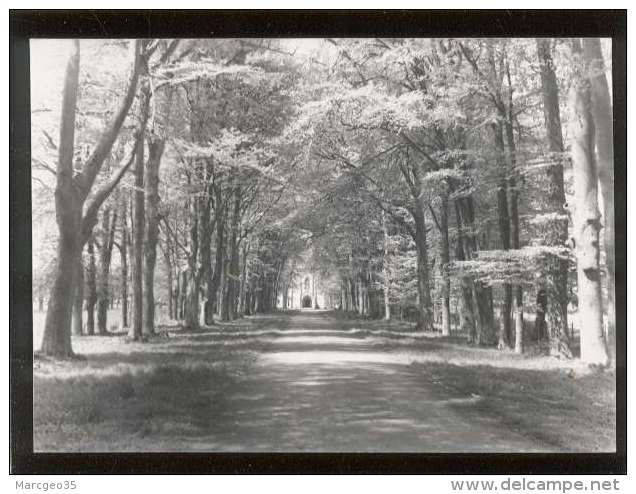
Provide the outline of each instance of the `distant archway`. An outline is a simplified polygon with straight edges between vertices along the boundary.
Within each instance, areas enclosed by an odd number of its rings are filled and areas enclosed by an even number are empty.
[[[312,301],[310,296],[308,295],[307,295],[302,298],[302,307],[305,308],[311,308],[312,306]]]

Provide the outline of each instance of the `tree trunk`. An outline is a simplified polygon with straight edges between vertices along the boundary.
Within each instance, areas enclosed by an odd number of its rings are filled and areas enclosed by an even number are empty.
[[[568,220],[564,205],[566,201],[565,196],[563,168],[563,155],[564,149],[559,104],[558,88],[551,51],[551,43],[549,39],[540,38],[536,40],[541,73],[543,108],[547,142],[550,153],[550,165],[546,170],[545,200],[547,212],[557,213],[557,219],[550,223],[550,234],[543,239],[547,246],[562,246],[566,244],[568,235]],[[568,333],[568,315],[567,311],[568,297],[568,260],[558,259],[549,259],[548,264],[548,283],[540,284],[537,291],[537,313],[535,321],[537,337],[541,338],[545,333],[545,319],[547,314],[549,325],[550,353],[554,355],[572,357]]]
[[[384,309],[384,320],[391,320],[391,315],[390,296],[389,287],[390,283],[387,265],[389,257],[389,241],[388,230],[386,222],[386,215],[384,211],[382,211],[382,220],[383,242],[383,270],[382,274],[383,278],[383,287]]]
[[[190,330],[197,330],[201,327],[199,323],[200,315],[200,270],[197,265],[199,250],[199,210],[201,206],[200,198],[194,197],[189,199],[189,207],[190,225],[189,229],[190,243],[190,251],[188,255],[187,283],[185,289],[185,309],[184,326]]]
[[[239,282],[238,280],[240,275],[239,270],[239,251],[236,239],[232,242],[230,262],[230,273],[231,277],[230,282],[229,311],[230,320],[234,320],[238,317],[239,301]]]
[[[199,230],[200,246],[199,253],[200,259],[199,263],[201,271],[201,277],[205,284],[205,298],[203,308],[203,321],[205,325],[212,325],[214,322],[214,306],[212,260],[211,241],[212,243],[212,231],[214,226],[211,222],[212,185],[204,185],[205,194],[201,201],[200,210]],[[212,170],[209,160],[204,163],[205,177],[204,182],[209,182],[211,176]]]
[[[187,280],[185,294],[184,321],[184,327],[190,330],[194,331],[199,329],[199,314],[200,310],[199,295],[199,284],[197,275],[191,269],[186,270],[187,276]]]
[[[144,199],[144,138],[145,120],[142,116],[142,123],[138,131],[136,146],[135,167],[134,173],[135,175],[135,187],[133,209],[134,220],[133,227],[132,292],[132,323],[130,331],[130,338],[136,341],[142,340],[143,306],[143,249],[145,210]],[[142,97],[142,115],[148,112],[144,105],[147,105],[146,98]]]
[[[223,237],[223,242],[216,247],[220,250],[222,255],[220,268],[217,301],[217,312],[220,319],[224,321],[229,321],[229,316],[227,304],[228,300],[228,260],[226,255],[228,239]],[[261,311],[269,311],[266,307],[266,303],[261,303]],[[267,283],[266,280],[263,282]]]
[[[89,266],[87,272],[87,288],[88,290],[86,307],[87,313],[87,335],[94,335],[95,331],[95,307],[97,300],[96,277],[96,266],[93,240],[91,239],[88,243]]]
[[[216,243],[215,260],[214,273],[212,278],[212,282],[208,290],[208,299],[211,303],[211,309],[213,313],[217,311],[217,300],[223,265],[225,237],[225,209],[223,205],[221,192],[217,190],[215,194],[216,235]]]
[[[253,280],[250,285],[252,294],[252,302],[253,306],[252,310],[252,314],[268,312],[269,310],[269,299],[271,290],[270,285],[270,279],[271,275],[263,272],[260,269],[255,275]]]
[[[164,247],[162,250],[166,267],[167,277],[168,306],[168,318],[171,320],[176,319],[175,314],[174,280],[173,273],[173,266],[171,254],[171,245],[167,234],[163,243]]]
[[[107,313],[109,304],[111,300],[109,287],[110,269],[115,232],[117,221],[117,213],[113,211],[112,218],[110,209],[105,209],[103,213],[102,227],[103,235],[102,245],[100,249],[100,271],[98,291],[97,314],[98,328],[98,332],[101,336],[107,333]]]
[[[133,234],[134,238],[133,245],[132,284],[133,295],[132,300],[132,324],[129,336],[136,341],[142,340],[143,326],[143,247],[145,232],[144,163],[145,135],[149,111],[151,92],[148,80],[143,82],[140,93],[140,120],[136,138],[136,149],[134,175],[135,179],[135,187],[133,209],[134,222],[133,227]]]
[[[264,275],[260,274],[259,278],[257,280],[253,295],[254,300],[253,303],[253,309],[252,313],[257,314],[263,312],[264,285],[264,278],[263,280]]]
[[[238,239],[240,223],[241,187],[237,186],[234,192],[234,208],[232,214],[232,221],[230,242],[230,252],[228,284],[228,299],[229,319],[233,320],[237,318],[238,304],[238,294],[239,288],[238,284],[239,274],[239,250]]]
[[[249,316],[253,314],[253,295],[252,297],[253,292],[250,286],[246,290],[245,295],[244,310],[244,314]]]
[[[615,361],[615,328],[616,324],[615,305],[615,234],[614,211],[614,164],[613,141],[613,111],[601,48],[600,39],[596,38],[583,38],[583,47],[591,85],[591,111],[594,122],[598,166],[597,170],[603,203],[603,233],[606,269],[607,275],[607,341],[609,355],[612,365]]]
[[[350,307],[352,312],[358,312],[358,299],[357,288],[355,280],[351,277],[349,280],[349,285],[350,291],[349,289],[350,297]]]
[[[601,281],[599,259],[599,233],[601,226],[597,198],[598,193],[597,184],[598,178],[594,156],[595,137],[591,108],[590,82],[584,75],[577,75],[573,82],[570,95],[570,103],[573,116],[571,125],[573,170],[575,197],[575,228],[579,316],[581,323],[581,357],[584,362],[597,365],[607,365],[608,357],[602,323],[602,310]]]
[[[312,274],[312,292],[313,308],[315,309],[319,309],[319,305],[317,301],[317,291],[315,281],[315,276],[316,275]],[[362,300],[363,304],[363,313],[366,314],[367,312],[367,308],[365,304],[366,302],[365,298],[366,296],[366,284],[364,284],[363,292],[363,296]]]
[[[73,40],[73,49],[66,66],[64,83],[58,155],[56,188],[55,194],[56,217],[59,233],[55,277],[50,295],[41,350],[45,355],[56,357],[69,357],[73,355],[71,343],[71,322],[77,270],[80,263],[81,250],[80,245],[80,230],[82,210],[82,200],[73,180],[73,165],[75,117],[78,87],[80,53],[79,40]]]
[[[173,275],[172,271],[171,266],[169,266],[167,276],[168,300],[168,316],[170,320],[174,319],[174,309],[173,286]]]
[[[41,351],[46,355],[63,358],[73,356],[71,344],[71,317],[73,297],[66,296],[75,292],[75,280],[79,254],[77,232],[64,232],[60,228],[60,237],[58,241],[57,264],[54,283],[51,292],[48,305],[42,346]],[[77,224],[79,229],[79,213]]]
[[[497,202],[498,222],[501,245],[503,250],[509,250],[511,233],[510,228],[510,221],[507,188],[507,171],[504,159],[499,159],[498,163],[501,169],[497,190]],[[512,339],[511,308],[512,310],[512,287],[508,282],[503,285],[504,296],[501,311],[501,319],[498,348],[501,350],[509,347]],[[505,152],[503,134],[502,128],[500,124],[493,124],[493,130],[495,138],[495,147],[502,158]]]
[[[220,297],[218,302],[219,308],[219,315],[222,321],[229,322],[229,282],[230,282],[228,274],[229,262],[227,258],[224,258],[222,266],[220,286]],[[266,312],[269,312],[269,299],[268,302]]]
[[[486,286],[479,284],[474,292],[480,320],[479,330],[477,334],[477,343],[480,345],[484,345],[488,346],[496,342],[496,335],[494,329],[494,315],[492,291],[492,287]]]
[[[165,141],[151,134],[148,139],[148,158],[145,168],[144,186],[145,196],[145,235],[143,249],[144,259],[143,290],[143,327],[146,334],[153,335],[155,331],[155,308],[154,285],[154,275],[156,263],[156,254],[159,229],[159,215],[158,211],[159,199],[158,187],[159,183],[159,170],[164,149]]]
[[[247,281],[247,247],[244,245],[242,248],[242,258],[241,281],[239,295],[239,315],[242,316],[245,314],[245,296]],[[292,289],[292,305],[293,303],[293,287]]]
[[[171,320],[178,320],[179,318],[179,271],[175,268],[173,276],[174,277],[173,282],[172,288],[173,292],[173,310],[171,316]]]
[[[509,193],[509,212],[511,229],[510,234],[510,243],[512,249],[520,249],[520,227],[518,209],[518,197],[519,195],[515,177],[516,169],[516,148],[514,140],[513,125],[511,112],[513,108],[510,108],[508,118],[505,125],[510,164]],[[522,345],[523,340],[523,290],[521,285],[517,285],[513,288],[514,296],[515,342],[515,347],[517,350],[517,342]],[[518,348],[522,350],[522,346]]]
[[[448,195],[445,191],[442,196],[440,212],[441,244],[441,276],[443,285],[442,304],[442,336],[450,336],[451,332],[450,301],[450,290],[451,292],[450,278],[447,270],[450,262],[450,247],[448,221]]]
[[[537,284],[536,303],[535,326],[535,332],[537,337],[537,341],[540,342],[546,337],[546,328],[547,323],[546,319],[547,307],[547,292],[545,283],[541,282]]]
[[[420,198],[416,202],[414,218],[416,234],[415,241],[417,253],[417,275],[418,307],[419,311],[417,324],[416,326],[418,330],[433,331],[432,308],[428,275],[428,255],[427,234],[425,221],[424,210]]]
[[[186,297],[188,278],[188,274],[186,269],[185,271],[181,271],[178,279],[179,287],[179,314],[178,319],[184,322],[185,318]]]
[[[77,271],[77,277],[78,277],[73,308],[73,334],[80,336],[83,334],[83,315],[84,293],[84,268],[82,259],[80,254],[80,262]]]
[[[476,322],[475,309],[473,306],[473,298],[472,294],[474,289],[473,281],[470,276],[462,276],[461,281],[462,304],[461,317],[461,331],[468,335],[468,340],[473,341],[470,335],[476,334]],[[457,229],[456,252],[456,259],[459,261],[467,261],[465,245],[467,242],[463,228],[463,221],[461,213],[461,206],[458,198],[454,202],[455,208]]]
[[[383,291],[384,307],[384,319],[386,320],[390,320],[391,318],[391,308],[390,301],[389,292],[388,288],[385,287]]]
[[[120,250],[121,272],[121,321],[122,329],[128,328],[128,273],[128,260],[129,238],[126,207],[127,201],[123,202],[122,218],[121,245]]]
[[[492,294],[492,289],[484,286],[480,281],[470,280],[472,295],[472,305],[475,307],[474,312],[474,328],[470,328],[476,333],[469,336],[469,341],[476,342],[482,345],[488,345],[496,341],[496,337],[493,325],[494,321]],[[475,217],[474,210],[474,205],[472,197],[464,197],[458,201],[462,225],[466,230],[462,234],[464,254],[467,260],[472,259],[478,250],[479,245],[474,230]]]
[[[114,189],[126,168],[122,168],[114,180],[98,190],[86,209],[85,217],[82,217],[84,203],[92,189],[95,179],[111,149],[133,101],[139,75],[142,48],[148,43],[143,40],[134,41],[134,68],[125,96],[113,119],[101,134],[93,152],[83,165],[80,173],[74,174],[73,164],[75,115],[79,74],[79,40],[73,40],[73,49],[67,65],[64,84],[60,131],[58,163],[56,173],[56,216],[59,230],[58,251],[58,262],[55,281],[53,285],[46,320],[42,348],[43,354],[59,357],[67,357],[73,354],[70,340],[72,306],[75,293],[76,273],[83,243],[90,236],[99,208]]]
[[[106,261],[109,256],[107,252],[111,228],[111,207],[105,207],[102,212],[101,237],[101,244],[99,247],[99,266],[97,270],[98,274],[97,279],[97,334],[104,335],[107,331],[107,315],[109,298],[108,293],[108,282],[110,263],[110,259],[108,259],[108,265],[106,268]]]

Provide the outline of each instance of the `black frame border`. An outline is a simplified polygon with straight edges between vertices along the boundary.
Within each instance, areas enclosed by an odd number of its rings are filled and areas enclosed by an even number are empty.
[[[214,10],[10,10],[10,35],[10,226],[9,237],[10,259],[10,340],[9,344],[10,380],[10,472],[14,474],[387,474],[625,474],[627,466],[626,321],[626,258],[627,236],[626,218],[627,98],[627,10]],[[553,37],[592,36],[613,38],[613,87],[614,111],[616,260],[617,364],[617,453],[528,454],[312,453],[183,453],[175,454],[153,453],[72,454],[34,453],[32,431],[32,364],[31,213],[29,57],[29,38],[242,37],[329,37],[391,36],[400,37],[498,37]]]

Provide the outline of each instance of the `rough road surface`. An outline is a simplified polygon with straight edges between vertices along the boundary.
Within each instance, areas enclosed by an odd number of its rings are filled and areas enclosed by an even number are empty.
[[[191,440],[186,449],[236,451],[428,452],[512,452],[545,451],[551,448],[503,427],[498,421],[472,409],[480,396],[459,396],[425,379],[411,367],[411,360],[404,354],[392,352],[389,343],[367,333],[339,327],[339,321],[328,313],[316,311],[302,311],[288,317],[276,318],[277,325],[250,333],[249,337],[269,342],[246,378],[225,397],[229,402],[218,419],[226,425],[212,437],[201,437],[194,444]]]
[[[500,406],[474,393],[471,386],[453,387],[442,371],[412,364],[414,357],[439,357],[439,347],[426,342],[413,353],[413,334],[369,329],[365,321],[340,320],[334,313],[308,310],[246,319],[193,332],[175,329],[149,343],[128,343],[124,337],[83,337],[73,340],[77,350],[86,360],[55,364],[38,362],[34,371],[34,444],[37,451],[284,452],[530,452],[556,450],[516,421],[505,421],[492,410]]]

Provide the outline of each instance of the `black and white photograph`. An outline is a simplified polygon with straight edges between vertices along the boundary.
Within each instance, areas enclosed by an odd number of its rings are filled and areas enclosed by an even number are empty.
[[[615,93],[626,75],[614,69],[616,44],[610,36],[269,36],[85,36],[28,39],[30,240],[31,296],[32,346],[32,453],[221,453],[616,454],[623,424],[617,421],[617,375],[625,370],[625,307],[615,301],[625,290],[624,258],[617,261],[617,215],[624,221],[626,204],[615,201],[615,186],[624,188],[625,162],[615,158]]]

